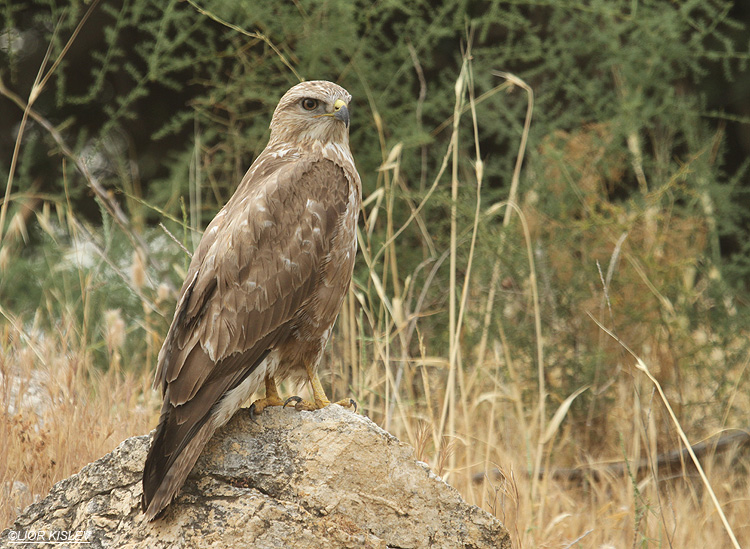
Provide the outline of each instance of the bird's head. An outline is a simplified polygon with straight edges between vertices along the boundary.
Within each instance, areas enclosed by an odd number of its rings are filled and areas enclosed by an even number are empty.
[[[271,134],[271,141],[300,145],[309,145],[313,142],[344,144],[348,144],[348,131],[350,118],[349,107],[351,96],[345,89],[338,85],[327,81],[307,81],[294,86],[283,96],[275,110],[270,124]]]

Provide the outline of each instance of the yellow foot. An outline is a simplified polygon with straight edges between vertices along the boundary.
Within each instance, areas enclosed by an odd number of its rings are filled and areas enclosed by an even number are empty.
[[[313,402],[305,400],[298,396],[293,396],[289,398],[283,403],[285,407],[291,402],[295,402],[294,408],[299,411],[302,410],[311,411],[321,409],[331,404],[326,396],[319,378],[315,369],[308,365],[306,368],[313,394]],[[352,408],[356,413],[357,407],[357,403],[353,399],[349,398],[335,402],[339,405]]]
[[[264,409],[270,406],[284,406],[285,402],[278,397],[274,397],[268,398],[264,398],[258,399],[252,403],[249,409],[250,413],[251,420],[255,421],[255,417],[263,412]]]
[[[249,408],[251,420],[256,423],[255,418],[258,415],[267,407],[272,406],[284,406],[285,402],[281,400],[273,377],[266,376],[265,381],[266,397],[254,401]]]
[[[285,408],[290,402],[295,402],[294,406],[296,410],[301,411],[301,410],[310,411],[321,409],[331,404],[331,402],[326,398],[325,400],[321,399],[316,399],[313,403],[298,396],[291,396],[283,404]],[[357,409],[357,404],[355,400],[350,398],[334,402],[343,407],[352,408],[355,413]]]

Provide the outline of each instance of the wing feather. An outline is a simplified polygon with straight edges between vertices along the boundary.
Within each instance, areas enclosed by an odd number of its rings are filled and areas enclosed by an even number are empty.
[[[327,159],[314,162],[300,160],[280,165],[276,171],[260,170],[264,177],[259,181],[254,180],[250,171],[232,198],[208,227],[191,263],[173,323],[159,357],[157,380],[173,406],[183,405],[193,397],[208,377],[228,368],[222,361],[235,354],[247,354],[261,340],[272,334],[293,319],[296,312],[310,296],[330,246],[331,229],[346,207],[348,185],[321,184],[320,178],[343,178],[343,170]],[[216,364],[208,367],[203,360],[191,359],[197,346]]]

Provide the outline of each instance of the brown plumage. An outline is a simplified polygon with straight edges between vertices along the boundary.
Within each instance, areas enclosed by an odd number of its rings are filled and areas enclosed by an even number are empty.
[[[164,399],[160,419],[144,468],[142,505],[147,519],[152,521],[174,498],[214,431],[229,420],[244,401],[265,384],[266,397],[252,404],[258,414],[268,405],[281,405],[274,380],[289,377],[311,381],[315,402],[298,401],[297,408],[314,409],[329,404],[317,377],[317,367],[351,279],[356,251],[356,226],[361,199],[360,180],[349,149],[348,136],[350,94],[340,86],[323,80],[294,85],[281,99],[272,117],[270,142],[244,176],[235,193],[208,226],[193,257],[177,305],[174,318],[158,358],[155,386],[161,389]]]

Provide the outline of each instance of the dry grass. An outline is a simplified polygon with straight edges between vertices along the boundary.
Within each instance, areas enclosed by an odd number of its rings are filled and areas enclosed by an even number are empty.
[[[147,368],[123,372],[117,367],[102,373],[93,367],[91,353],[81,341],[79,324],[71,318],[61,318],[54,333],[30,334],[20,328],[23,319],[9,319],[2,327],[2,339],[6,342],[0,349],[0,446],[2,450],[0,462],[0,529],[9,526],[19,510],[46,494],[54,483],[79,471],[83,466],[109,452],[126,437],[149,432],[158,403],[150,388],[151,376]],[[116,362],[117,348],[113,347],[111,355],[112,362]]]
[[[533,102],[529,88],[529,110],[509,203],[481,205],[482,160],[477,146],[473,152],[474,182],[461,181],[460,192],[477,192],[474,225],[455,227],[455,204],[458,200],[458,119],[475,110],[468,64],[458,79],[452,138],[440,170],[424,201],[447,171],[451,172],[451,242],[447,257],[435,255],[418,269],[439,268],[441,262],[449,263],[448,314],[449,350],[447,356],[433,356],[420,331],[426,287],[410,288],[419,273],[399,273],[393,237],[373,250],[371,223],[385,215],[399,181],[400,145],[383,152],[383,194],[365,208],[365,225],[360,244],[371,277],[356,288],[341,316],[339,338],[332,356],[331,382],[339,393],[347,392],[346,379],[364,404],[365,413],[414,446],[418,458],[427,462],[470,501],[504,520],[518,547],[679,547],[736,546],[750,542],[750,502],[743,454],[737,447],[725,455],[710,455],[697,466],[686,462],[681,471],[666,474],[655,469],[614,474],[605,467],[611,462],[655,460],[658,455],[725,430],[732,405],[747,397],[739,390],[746,366],[733,364],[727,378],[735,387],[728,404],[720,404],[701,380],[682,378],[674,369],[683,348],[711,333],[710,325],[692,332],[669,325],[679,314],[659,289],[682,275],[689,294],[691,270],[705,244],[705,220],[655,216],[626,221],[626,234],[617,226],[592,233],[580,245],[582,258],[611,266],[588,300],[581,301],[578,323],[589,349],[606,354],[608,371],[597,374],[597,398],[609,397],[606,420],[570,423],[566,415],[575,398],[590,387],[584,386],[556,403],[548,402],[547,379],[557,386],[556,371],[545,372],[545,346],[563,344],[564,334],[549,333],[558,327],[542,325],[532,243],[561,228],[536,211],[533,200],[515,205],[516,184]],[[517,212],[516,232],[502,233],[486,299],[467,299],[467,293],[487,291],[487,281],[471,279],[477,220],[494,216],[505,211],[504,226],[510,226],[510,212]],[[503,307],[493,302],[506,235],[515,246],[527,248],[528,278],[514,285],[524,288]],[[623,343],[613,341],[586,314],[590,311],[607,316],[655,360],[656,378],[642,359],[629,356]],[[603,177],[618,177],[617,162],[610,173],[598,177],[586,170],[576,184],[583,195],[583,209],[613,208],[597,191]],[[534,334],[536,349],[521,348],[509,341],[504,328],[517,321],[512,307],[525,308],[528,333]],[[580,163],[599,151],[601,138],[571,137],[563,162]],[[569,250],[553,250],[550,270],[571,278],[580,265]],[[555,480],[540,472],[587,465],[593,473],[580,481]],[[617,306],[629,299],[649,323],[627,321]],[[675,415],[669,398],[677,403],[704,402],[698,412]],[[482,331],[478,349],[462,345],[462,337],[469,329]],[[724,368],[715,349],[698,357],[709,368]],[[645,268],[643,259],[652,257],[675,268]],[[407,221],[424,227],[420,203]],[[481,471],[492,471],[479,483],[471,481]],[[500,74],[514,84],[524,86],[515,76]],[[564,175],[543,182],[565,184]],[[626,245],[622,234],[630,235],[635,245]],[[485,321],[467,325],[468,316]],[[399,236],[404,227],[388,232]],[[670,386],[665,394],[659,380]],[[613,291],[613,277],[621,282]],[[459,245],[458,232],[466,236]],[[458,254],[460,245],[469,253]]]
[[[414,447],[416,454],[472,502],[504,521],[518,547],[729,547],[735,534],[739,544],[750,545],[750,498],[741,449],[703,459],[704,479],[689,464],[667,476],[660,471],[612,473],[605,466],[612,461],[636,462],[678,447],[681,436],[693,442],[731,426],[730,408],[750,409],[742,387],[747,362],[726,368],[735,389],[723,409],[700,379],[676,378],[672,345],[683,345],[697,335],[669,323],[679,315],[658,288],[676,275],[648,268],[641,253],[685,255],[670,246],[683,229],[678,218],[659,226],[659,218],[622,221],[641,246],[627,246],[617,226],[579,243],[583,263],[610,265],[587,299],[577,303],[576,326],[586,350],[606,357],[592,387],[583,386],[554,401],[550,395],[561,386],[560,373],[546,364],[549,349],[565,348],[564,328],[542,321],[537,267],[532,244],[558,228],[534,208],[533,189],[518,189],[519,177],[532,108],[529,89],[529,112],[509,202],[497,204],[482,203],[483,167],[478,132],[473,82],[468,56],[456,85],[452,137],[440,168],[419,205],[410,203],[411,215],[400,227],[394,223],[394,205],[405,182],[400,178],[401,145],[386,150],[384,129],[378,125],[383,160],[378,189],[365,203],[360,235],[361,261],[367,265],[367,280],[359,280],[346,299],[322,375],[336,397],[350,393],[358,398],[362,412]],[[18,509],[46,493],[52,485],[114,448],[125,437],[146,433],[156,424],[159,400],[149,387],[163,322],[148,317],[154,310],[170,317],[169,305],[155,300],[156,290],[148,298],[142,293],[145,316],[140,325],[126,326],[114,310],[103,318],[92,318],[84,297],[42,332],[35,327],[54,307],[49,303],[21,319],[3,309],[0,400],[0,488],[0,528],[10,525]],[[510,246],[527,251],[527,276],[508,283],[516,289],[495,300],[504,276],[498,260],[484,279],[477,267],[476,247],[482,221],[504,214],[497,258]],[[452,198],[450,247],[437,253],[422,211],[448,173]],[[423,236],[426,260],[414,272],[402,273],[398,263],[400,235],[411,229]],[[444,281],[447,352],[435,351],[434,323],[427,321],[435,312],[428,296]],[[617,327],[624,343],[648,350],[643,360],[632,358],[588,318],[587,311]],[[571,281],[576,268],[568,252],[551,251],[545,269]],[[601,179],[587,173],[577,183],[586,194],[582,208],[602,208],[604,201],[595,197]],[[564,139],[563,156],[572,164],[589,154],[585,134]],[[585,390],[596,394],[588,421],[571,421],[570,408]],[[579,481],[557,480],[545,472],[585,465],[600,475]],[[455,209],[468,192],[475,204],[473,221],[462,227]],[[507,333],[521,318],[534,348],[515,343]],[[139,291],[146,277],[135,274],[149,266],[135,252],[130,287]],[[628,324],[621,305],[629,300],[638,303],[645,320]],[[459,126],[470,116],[475,138],[469,148],[460,142]],[[122,346],[133,337],[146,341],[139,356],[123,356]],[[669,404],[706,402],[697,412],[669,413]],[[101,372],[93,366],[96,348],[106,348],[110,369]],[[75,237],[79,226],[72,211],[62,206],[68,234]],[[468,149],[474,171],[461,171],[459,152]],[[81,268],[79,279],[83,297],[94,280]],[[375,225],[385,227],[385,244],[374,244]],[[489,94],[523,83],[506,74],[507,80]],[[98,340],[89,341],[88,322],[100,326]],[[720,368],[720,359],[706,355],[706,368]],[[565,180],[552,166],[546,177],[553,182]],[[470,331],[479,336],[472,347],[465,342]],[[657,376],[645,375],[646,362],[657,370]],[[481,483],[472,479],[485,470]]]

